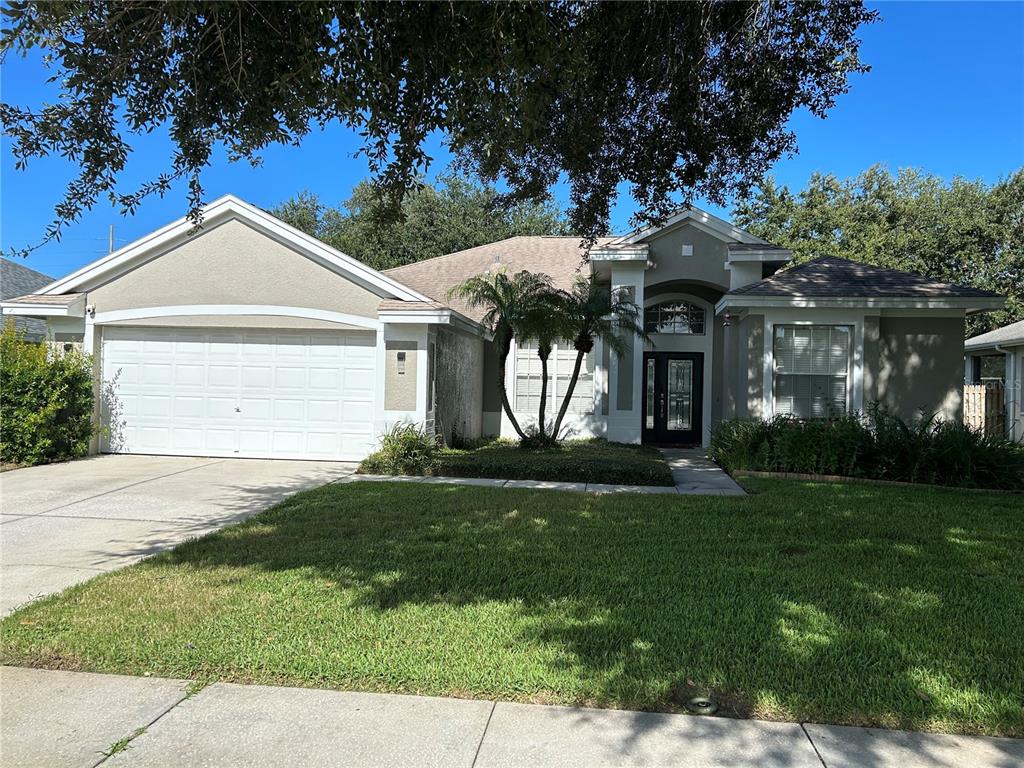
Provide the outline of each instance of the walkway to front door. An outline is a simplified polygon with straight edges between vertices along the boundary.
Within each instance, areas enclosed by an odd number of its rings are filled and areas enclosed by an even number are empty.
[[[646,352],[644,356],[643,383],[644,403],[642,437],[644,443],[659,445],[686,446],[700,445],[702,440],[703,353],[663,352]]]
[[[662,449],[662,453],[671,469],[677,492],[681,494],[720,495],[745,495],[745,491],[725,472],[707,457],[705,449],[697,448],[686,449]]]

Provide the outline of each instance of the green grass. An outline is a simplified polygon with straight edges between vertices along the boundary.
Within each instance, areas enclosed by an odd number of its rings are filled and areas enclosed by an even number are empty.
[[[671,471],[657,449],[645,446],[614,443],[601,439],[567,440],[555,447],[532,450],[520,448],[517,443],[506,440],[489,441],[464,449],[445,448],[438,452],[425,474],[440,476],[489,478],[668,486],[673,485]],[[361,464],[361,471],[372,473],[385,473],[372,456]]]
[[[542,491],[378,483],[329,486],[299,494],[258,517],[20,610],[0,624],[2,663],[136,674],[674,711],[694,693],[711,692],[731,715],[1024,736],[1024,522],[1019,496],[748,478],[749,497],[600,496]]]

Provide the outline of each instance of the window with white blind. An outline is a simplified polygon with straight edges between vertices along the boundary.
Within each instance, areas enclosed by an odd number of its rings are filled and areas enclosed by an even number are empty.
[[[776,414],[787,414],[802,418],[826,418],[849,410],[849,373],[852,332],[848,326],[775,325],[773,347],[774,371],[774,410]]]
[[[514,410],[521,413],[536,412],[539,408],[541,384],[541,362],[537,354],[536,342],[521,342],[517,345],[515,359],[515,387]],[[569,342],[556,344],[548,361],[548,386],[547,409],[551,412],[557,412],[572,375],[577,353]],[[585,356],[573,394],[568,413],[589,414],[594,413],[594,378],[595,356],[593,350]]]

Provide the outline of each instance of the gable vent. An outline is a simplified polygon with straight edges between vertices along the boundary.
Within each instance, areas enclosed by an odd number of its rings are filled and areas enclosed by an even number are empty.
[[[683,244],[681,247],[681,257],[692,257],[694,253],[693,245],[689,244]]]

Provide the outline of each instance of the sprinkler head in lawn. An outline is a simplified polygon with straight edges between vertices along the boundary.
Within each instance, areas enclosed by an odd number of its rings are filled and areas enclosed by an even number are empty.
[[[698,696],[690,699],[686,702],[686,708],[691,714],[704,715],[712,715],[718,710],[718,706],[716,702],[710,698],[705,696]]]

